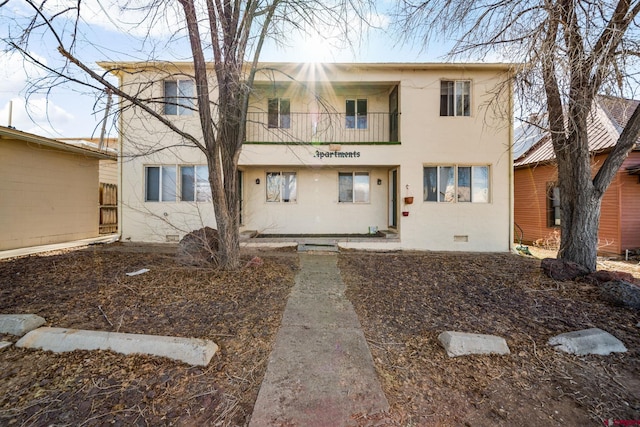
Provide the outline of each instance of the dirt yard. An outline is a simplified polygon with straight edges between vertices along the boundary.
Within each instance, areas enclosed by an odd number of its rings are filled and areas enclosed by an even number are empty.
[[[640,313],[602,303],[594,286],[571,282],[558,283],[539,274],[539,260],[506,254],[382,253],[342,252],[338,262],[367,338],[392,411],[382,419],[354,418],[354,425],[434,426],[557,425],[570,426],[603,425],[603,421],[640,420]],[[243,426],[248,422],[280,320],[298,265],[296,252],[283,251],[260,252],[264,264],[231,273],[179,266],[171,249],[116,244],[0,262],[0,313],[35,313],[46,318],[48,326],[203,338],[215,341],[221,348],[208,367],[194,367],[161,358],[81,351],[59,354],[11,347],[0,352],[0,425],[33,426],[56,425],[200,425]],[[545,344],[553,334],[597,326],[619,337],[630,351],[622,355],[578,357],[557,353]],[[478,356],[449,359],[436,340],[444,329],[503,335],[512,349],[510,356]],[[624,264],[608,263],[604,267],[640,273],[636,262]],[[130,278],[125,273],[148,267],[151,272]],[[0,340],[16,341],[17,337],[0,335]]]

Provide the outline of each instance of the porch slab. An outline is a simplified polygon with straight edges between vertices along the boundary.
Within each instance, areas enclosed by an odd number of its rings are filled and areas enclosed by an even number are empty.
[[[489,354],[506,355],[510,354],[509,348],[504,338],[492,335],[488,335],[450,331],[445,331],[438,336],[438,339],[445,349],[448,356],[453,357],[476,354]]]
[[[336,243],[299,243],[298,246],[298,252],[312,252],[316,251],[325,252],[339,252],[339,249]]]
[[[15,346],[33,349],[41,349],[56,352],[67,352],[77,350],[108,350],[123,354],[131,354],[138,353],[164,357],[184,362],[191,365],[206,366],[218,349],[217,345],[211,341],[201,339],[163,336],[134,334],[45,327],[31,331],[17,342]]]
[[[22,336],[31,331],[38,328],[46,323],[45,319],[39,316],[32,314],[4,314],[0,316],[0,333],[13,335]]]
[[[608,355],[613,352],[626,352],[627,349],[622,342],[612,335],[598,328],[592,328],[590,329],[582,330],[565,333],[555,336],[549,339],[548,344],[552,346],[557,350],[577,355],[587,355],[591,354],[602,355]]]

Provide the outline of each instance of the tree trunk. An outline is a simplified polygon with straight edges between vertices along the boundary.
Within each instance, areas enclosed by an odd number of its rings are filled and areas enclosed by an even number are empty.
[[[561,242],[558,257],[582,265],[592,271],[596,269],[599,220],[602,194],[594,190],[591,167],[591,158],[589,150],[586,115],[583,111],[574,115],[580,117],[569,124],[570,133],[557,156],[558,172],[558,182],[560,190],[561,222]]]
[[[573,197],[566,197],[566,192],[563,193],[561,186],[561,207],[562,211],[561,228],[561,243],[558,258],[563,259],[577,263],[587,268],[592,272],[596,270],[599,222],[600,218],[601,198],[595,197],[584,197],[580,194],[573,194]],[[566,215],[565,212],[570,212],[570,215]]]

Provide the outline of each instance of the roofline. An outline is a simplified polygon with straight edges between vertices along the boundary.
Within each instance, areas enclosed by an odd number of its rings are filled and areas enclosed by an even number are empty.
[[[524,163],[516,164],[515,160],[513,165],[514,169],[528,168],[547,165],[552,164],[557,164],[555,154],[554,152],[554,157],[545,160],[535,161]],[[590,154],[594,156],[606,154],[613,150],[614,147],[607,147],[597,150],[591,150]],[[640,151],[640,147],[636,146],[631,151]]]
[[[513,73],[516,69],[520,68],[524,65],[520,63],[482,63],[442,62],[412,63],[407,62],[399,63],[388,62],[368,63],[361,63],[355,62],[351,63],[337,62],[315,63],[293,62],[261,62],[257,65],[262,68],[281,68],[310,67],[341,68],[349,70],[362,70],[366,69],[383,70],[481,70],[509,71]],[[152,68],[161,69],[171,67],[179,69],[184,68],[193,68],[193,62],[185,61],[176,62],[172,61],[100,61],[96,64],[104,69],[118,75],[118,70],[140,70]],[[208,67],[213,68],[213,62],[207,62]],[[245,66],[248,67],[249,63],[245,61]]]
[[[33,143],[74,153],[97,158],[100,159],[109,159],[113,160],[117,159],[117,155],[115,154],[99,151],[72,145],[52,139],[24,132],[8,127],[0,126],[0,141],[4,139],[13,139]]]

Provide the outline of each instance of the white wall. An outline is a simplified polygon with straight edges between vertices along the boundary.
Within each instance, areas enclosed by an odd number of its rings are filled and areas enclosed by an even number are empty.
[[[333,92],[326,82],[316,85],[337,111],[343,112],[345,97],[362,95],[372,100],[368,111],[388,111],[388,91],[399,84],[400,132],[401,145],[340,145],[339,153],[355,153],[350,157],[322,157],[319,153],[331,153],[329,145],[272,145],[248,144],[243,147],[239,163],[245,173],[244,194],[244,229],[277,234],[366,233],[371,225],[386,229],[388,224],[388,170],[395,168],[399,170],[398,197],[413,195],[416,201],[410,206],[400,204],[399,211],[409,211],[409,216],[398,215],[401,248],[409,249],[484,251],[508,251],[511,241],[511,159],[509,154],[511,121],[510,90],[502,92],[497,103],[490,104],[498,86],[507,79],[506,67],[439,65],[419,65],[412,66],[326,66],[316,77],[335,83]],[[142,241],[165,241],[168,235],[181,235],[203,225],[216,226],[210,204],[144,202],[144,165],[205,164],[204,157],[197,149],[177,148],[142,157],[132,158],[132,149],[147,151],[182,142],[176,135],[133,109],[123,114],[122,217],[123,238]],[[489,165],[491,198],[489,203],[435,203],[422,201],[424,165]],[[470,117],[439,117],[440,83],[442,79],[468,79],[472,81],[472,113]],[[370,171],[371,202],[367,204],[338,204],[338,171]],[[290,204],[267,203],[265,195],[266,171],[297,171],[298,177],[298,202]],[[254,95],[252,111],[266,111],[266,99],[272,96],[291,97],[291,112],[314,110],[307,91],[299,91],[292,85],[278,85],[272,93],[265,92]],[[174,119],[176,126],[199,134],[196,116]],[[286,70],[301,81],[311,79],[302,65]],[[161,80],[145,89],[150,96],[162,96]],[[134,87],[145,80],[144,74],[138,74],[124,86]],[[258,80],[269,82],[272,76],[258,75]],[[256,177],[262,181],[260,185],[255,184]]]

